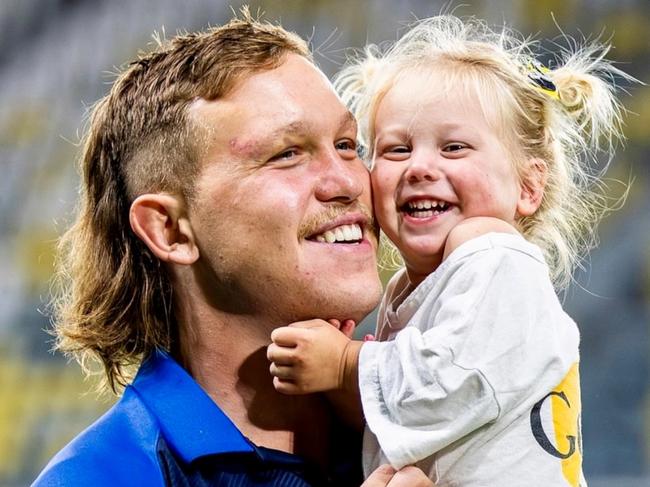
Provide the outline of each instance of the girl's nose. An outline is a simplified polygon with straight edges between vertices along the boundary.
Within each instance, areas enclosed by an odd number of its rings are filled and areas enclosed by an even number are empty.
[[[431,182],[440,179],[441,175],[437,154],[427,151],[422,151],[418,153],[414,153],[410,159],[410,162],[404,174],[405,179],[409,182],[413,183],[430,181]]]

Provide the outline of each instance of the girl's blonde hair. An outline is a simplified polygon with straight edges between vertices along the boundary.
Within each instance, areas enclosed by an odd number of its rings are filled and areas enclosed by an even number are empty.
[[[464,20],[451,15],[441,15],[418,22],[396,42],[386,48],[370,45],[338,74],[334,85],[359,121],[361,143],[371,158],[374,150],[374,116],[382,98],[400,78],[424,70],[444,72],[442,86],[435,84],[432,89],[441,90],[459,86],[474,91],[488,120],[496,121],[510,151],[523,184],[531,177],[529,161],[536,159],[546,167],[544,196],[535,215],[521,218],[517,223],[524,236],[541,248],[545,255],[556,289],[565,289],[570,282],[573,269],[596,243],[596,227],[603,215],[621,201],[606,197],[603,173],[613,155],[613,149],[622,136],[622,116],[624,109],[616,97],[616,78],[634,80],[604,58],[611,46],[595,43],[575,44],[555,57],[553,70],[542,67],[535,61],[536,42],[519,36],[507,28],[494,31],[482,21],[473,18]],[[607,155],[607,163],[599,168],[598,157]]]

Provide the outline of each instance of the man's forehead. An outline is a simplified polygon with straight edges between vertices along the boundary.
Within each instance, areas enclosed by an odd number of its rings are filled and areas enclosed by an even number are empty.
[[[349,111],[344,110],[340,117],[324,123],[310,119],[297,119],[287,123],[279,125],[266,132],[248,133],[239,133],[228,140],[228,146],[233,154],[250,157],[254,159],[262,157],[266,152],[271,151],[286,143],[291,143],[302,138],[312,140],[335,135],[347,131],[356,130],[356,121],[354,117]]]
[[[289,121],[272,128],[269,133],[270,138],[280,137],[286,134],[306,135],[307,134],[319,134],[325,128],[330,128],[338,131],[338,130],[356,127],[356,121],[350,110],[342,110],[338,116],[331,117],[329,120],[323,120],[322,116],[310,117],[301,117],[297,116],[294,120]]]
[[[225,95],[215,100],[196,99],[188,106],[188,115],[194,125],[200,128],[200,136],[207,138],[198,142],[210,152],[227,150],[232,153],[257,158],[266,150],[273,149],[285,141],[295,141],[300,137],[309,137],[313,140],[324,137],[338,137],[343,130],[356,130],[356,120],[338,97],[324,74],[308,61],[298,56],[289,56],[281,65],[274,69],[253,73],[240,81]]]

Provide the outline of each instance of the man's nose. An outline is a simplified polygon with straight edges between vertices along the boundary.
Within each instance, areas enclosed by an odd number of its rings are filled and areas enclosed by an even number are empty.
[[[421,150],[413,152],[409,160],[409,164],[404,173],[404,179],[410,183],[425,182],[432,182],[441,178],[441,163],[439,154],[435,151],[431,150]]]
[[[335,149],[322,153],[319,159],[321,163],[317,165],[318,175],[318,182],[316,188],[316,197],[321,201],[336,201],[347,202],[356,201],[365,189],[369,191],[369,175],[363,164],[358,158],[352,159],[344,159]]]

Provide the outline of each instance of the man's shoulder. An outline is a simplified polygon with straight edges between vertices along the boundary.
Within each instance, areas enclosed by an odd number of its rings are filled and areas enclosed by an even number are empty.
[[[120,485],[156,485],[156,478],[160,479],[159,485],[164,485],[156,451],[160,430],[154,417],[150,414],[133,389],[127,388],[122,398],[105,414],[55,455],[32,485],[33,487],[78,486],[91,484],[97,487]]]

